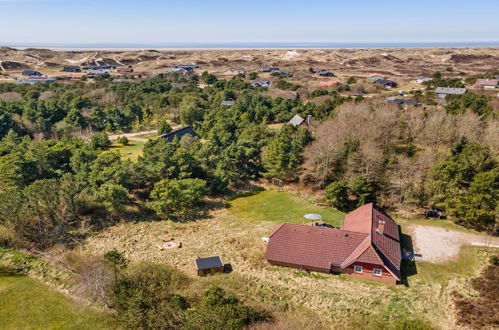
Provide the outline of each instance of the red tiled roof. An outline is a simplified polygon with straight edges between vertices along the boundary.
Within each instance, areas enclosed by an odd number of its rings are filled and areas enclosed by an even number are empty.
[[[365,239],[367,235],[363,233],[357,233],[331,228],[323,228],[314,226],[285,223],[278,226],[269,239],[268,245],[265,256],[267,260],[303,266],[304,267],[318,268],[326,270],[330,270],[332,265],[339,265],[346,257],[350,255],[359,244]]]
[[[269,242],[266,253],[266,258],[271,261],[322,269],[330,270],[332,265],[339,265],[344,268],[356,261],[384,265],[396,278],[400,280],[400,270],[401,256],[398,224],[379,208],[371,203],[362,206],[346,215],[342,229],[323,228],[304,225],[299,225],[286,223],[276,226],[269,238]],[[380,221],[384,221],[384,227],[381,234]]]

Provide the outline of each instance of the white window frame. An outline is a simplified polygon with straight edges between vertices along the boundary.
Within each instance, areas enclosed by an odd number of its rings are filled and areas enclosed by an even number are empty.
[[[382,276],[382,271],[384,271],[380,268],[374,268],[373,271],[373,275],[376,276]],[[376,272],[379,271],[379,274]]]
[[[354,266],[354,272],[357,273],[363,273],[363,266],[355,265]]]

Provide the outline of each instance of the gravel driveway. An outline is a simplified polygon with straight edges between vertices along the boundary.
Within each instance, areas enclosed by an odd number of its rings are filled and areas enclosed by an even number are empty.
[[[499,248],[499,238],[451,230],[439,227],[420,225],[411,225],[414,253],[423,255],[420,260],[437,263],[450,260],[456,257],[459,253],[460,248],[464,245],[489,246]]]

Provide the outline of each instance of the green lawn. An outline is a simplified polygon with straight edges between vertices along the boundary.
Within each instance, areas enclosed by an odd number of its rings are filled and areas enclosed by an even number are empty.
[[[303,217],[308,213],[317,213],[323,216],[323,221],[336,226],[340,226],[343,220],[345,214],[331,207],[320,207],[305,199],[286,192],[271,190],[265,190],[250,196],[237,198],[231,202],[230,212],[237,217],[257,221],[287,222],[298,223],[305,223],[310,222]]]
[[[0,266],[0,329],[112,329],[116,328],[111,317],[83,307],[62,294],[47,286],[35,279],[23,275],[17,274],[7,269]]]
[[[125,146],[121,144],[117,143],[113,143],[111,147],[110,146],[109,151],[119,151],[123,158],[132,160],[133,161],[137,160],[138,157],[142,155],[143,149],[146,142],[133,140],[130,139],[129,144]]]

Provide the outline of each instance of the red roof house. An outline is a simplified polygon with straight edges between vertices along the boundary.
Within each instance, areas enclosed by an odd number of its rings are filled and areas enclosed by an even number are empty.
[[[372,280],[389,283],[395,283],[401,279],[400,271],[401,253],[398,224],[381,209],[372,203],[360,207],[348,214],[345,218],[342,229],[284,223],[276,226],[270,236],[265,256],[270,264],[329,273],[345,273],[352,277]]]

